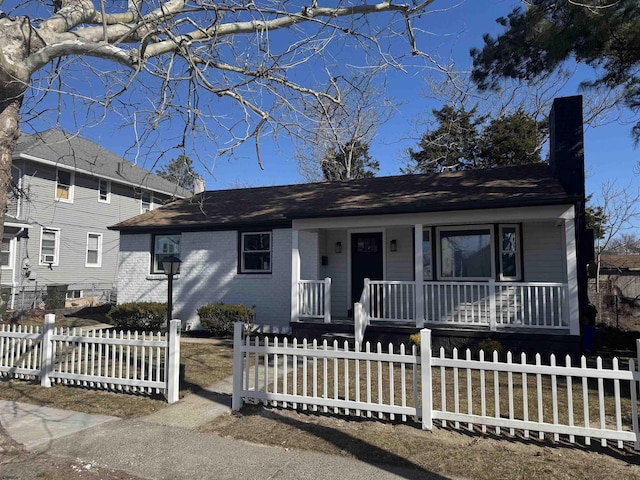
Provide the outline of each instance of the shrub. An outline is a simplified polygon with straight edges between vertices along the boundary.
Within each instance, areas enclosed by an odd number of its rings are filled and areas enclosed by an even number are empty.
[[[418,332],[411,335],[410,334],[409,341],[410,345],[415,345],[419,347],[420,347],[421,343],[421,336],[420,332]]]
[[[501,343],[497,340],[491,339],[490,337],[479,342],[476,349],[478,351],[483,350],[485,353],[485,357],[488,356],[490,357],[493,356],[493,352],[496,351],[499,357],[503,355],[504,349]]]
[[[234,323],[238,321],[242,321],[248,326],[253,325],[254,315],[254,310],[250,308],[240,304],[233,305],[233,304],[214,303],[201,306],[197,310],[202,326],[208,330],[214,336],[226,336],[233,335]]]
[[[107,316],[113,325],[118,329],[136,331],[157,331],[166,325],[167,309],[166,303],[156,302],[133,302],[115,306],[108,312]]]

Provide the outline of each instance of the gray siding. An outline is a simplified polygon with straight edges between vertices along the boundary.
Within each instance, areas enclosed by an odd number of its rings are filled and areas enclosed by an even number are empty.
[[[554,222],[537,222],[523,224],[524,280],[530,282],[566,282],[566,258],[564,245],[564,228],[556,226]]]
[[[22,172],[22,187],[28,198],[22,200],[20,216],[26,222],[32,224],[28,240],[21,240],[16,258],[16,264],[20,265],[24,258],[28,257],[33,273],[30,278],[24,280],[25,285],[69,284],[71,288],[80,288],[77,284],[98,284],[115,285],[118,267],[119,233],[106,228],[133,216],[140,214],[140,202],[138,192],[131,186],[111,184],[110,203],[98,202],[98,178],[80,173],[74,173],[73,202],[55,201],[56,167],[27,161],[18,161],[18,166]],[[43,227],[60,230],[58,264],[50,267],[40,262],[41,231]],[[88,233],[102,234],[102,248],[101,267],[86,266],[87,238]]]
[[[385,280],[396,281],[414,281],[413,240],[413,230],[410,226],[404,228],[390,228],[386,230],[386,273]],[[397,250],[391,253],[389,245],[392,240],[396,240]]]

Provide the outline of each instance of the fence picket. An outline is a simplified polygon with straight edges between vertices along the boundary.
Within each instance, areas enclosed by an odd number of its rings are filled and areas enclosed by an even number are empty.
[[[430,332],[426,329],[421,332],[421,352],[414,347],[410,356],[402,346],[399,353],[391,346],[383,352],[381,343],[374,350],[368,342],[363,352],[349,350],[348,343],[341,349],[334,340],[333,350],[327,346],[286,351],[277,341],[268,351],[239,342],[234,347],[235,355],[246,356],[246,352],[268,354],[266,360],[260,355],[261,371],[278,356],[295,355],[304,357],[293,362],[294,368],[299,362],[303,367],[310,357],[315,362],[323,358],[323,380],[319,379],[319,368],[312,376],[305,370],[300,378],[313,378],[316,386],[323,381],[322,396],[319,388],[312,389],[307,386],[306,392],[288,391],[279,392],[280,386],[259,391],[246,389],[233,394],[267,403],[273,402],[322,407],[340,413],[383,417],[422,420],[423,428],[431,429],[433,418],[460,429],[460,424],[471,429],[481,427],[484,432],[491,426],[499,435],[502,429],[515,436],[515,430],[523,432],[525,437],[536,431],[542,440],[549,434],[555,442],[566,435],[573,443],[578,435],[588,441],[592,438],[615,442],[618,447],[629,441],[640,449],[638,418],[622,417],[622,407],[616,407],[615,426],[604,423],[604,397],[617,403],[622,402],[620,381],[630,381],[632,416],[637,416],[637,384],[640,379],[640,373],[635,371],[636,362],[630,362],[630,371],[620,371],[618,362],[610,369],[602,369],[602,359],[597,360],[597,368],[588,367],[584,356],[575,368],[569,356],[557,366],[555,356],[551,356],[548,364],[543,365],[540,354],[535,356],[535,362],[529,364],[526,355],[520,353],[520,361],[514,362],[511,351],[503,359],[494,350],[493,361],[488,361],[484,352],[480,352],[479,359],[474,359],[468,350],[463,357],[456,349],[448,358],[443,348],[435,357],[431,356]],[[582,384],[584,423],[576,420],[574,410],[574,384]],[[600,428],[592,426],[588,398],[590,393],[599,396]],[[432,374],[440,371],[441,404],[437,410],[432,403]],[[486,371],[493,372],[494,410],[487,417],[488,397]],[[530,380],[536,390],[537,418],[529,411]],[[409,372],[413,374],[414,403],[409,406],[406,391]],[[363,380],[365,384],[367,401],[362,403],[358,388]],[[508,415],[501,415],[501,396],[504,403],[502,409],[509,408]],[[333,396],[329,388],[329,376],[333,375]],[[466,374],[466,385],[460,385],[463,370]],[[550,396],[553,402],[550,407],[543,406]],[[545,418],[544,408],[552,409]],[[333,372],[328,366],[333,358]],[[364,362],[362,379],[360,362]],[[419,376],[421,387],[418,391],[417,384]],[[590,378],[594,381],[589,391]],[[279,382],[274,375],[272,383]],[[517,388],[522,388],[521,398]],[[461,404],[466,398],[467,406]]]

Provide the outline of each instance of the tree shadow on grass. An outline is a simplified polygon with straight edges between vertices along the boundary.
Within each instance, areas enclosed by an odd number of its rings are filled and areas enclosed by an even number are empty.
[[[329,426],[301,421],[286,415],[280,414],[277,410],[267,409],[266,416],[280,423],[294,428],[321,439],[360,461],[407,479],[423,479],[443,480],[449,478],[426,469],[406,458],[338,429]],[[265,409],[261,406],[255,406],[245,405],[241,412],[245,416],[265,416]]]

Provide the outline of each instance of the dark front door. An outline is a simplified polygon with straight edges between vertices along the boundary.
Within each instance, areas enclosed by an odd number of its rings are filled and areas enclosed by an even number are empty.
[[[352,304],[359,301],[363,289],[365,277],[371,280],[383,280],[383,250],[382,233],[353,233],[351,237],[351,266]],[[352,311],[352,307],[348,310]]]

